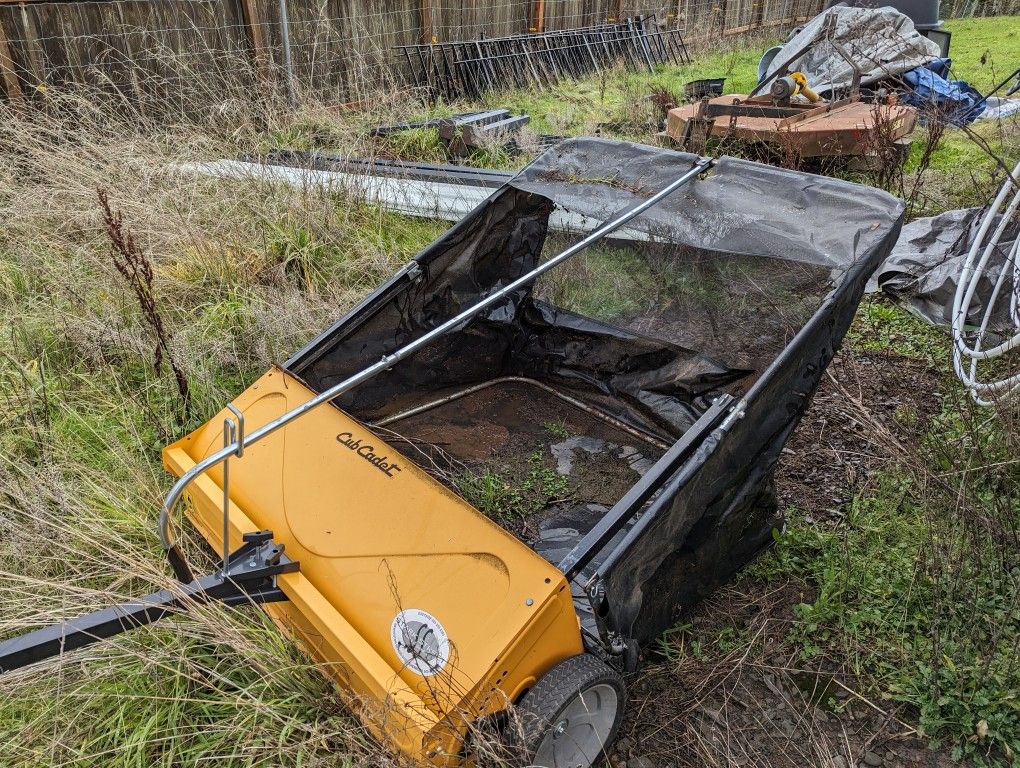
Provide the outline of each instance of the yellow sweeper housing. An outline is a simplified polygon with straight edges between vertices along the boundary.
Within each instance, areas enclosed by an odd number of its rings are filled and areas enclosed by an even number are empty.
[[[249,588],[283,630],[298,640],[346,693],[365,723],[382,739],[410,757],[436,765],[455,765],[465,758],[465,736],[474,721],[506,711],[530,692],[516,740],[525,761],[555,768],[593,765],[620,725],[624,694],[620,673],[586,651],[570,581],[652,493],[652,483],[636,491],[617,520],[578,545],[574,566],[555,565],[450,491],[343,409],[338,398],[400,370],[401,363],[423,359],[472,321],[513,302],[541,276],[644,212],[715,165],[710,158],[689,166],[654,193],[631,204],[577,242],[541,264],[528,263],[504,285],[471,302],[329,386],[314,389],[289,369],[273,368],[205,426],[164,449],[164,466],[179,478],[163,504],[159,531],[175,571],[184,584],[198,584],[172,535],[170,514],[182,498],[187,515],[212,548],[224,555],[219,574],[224,585],[246,577],[243,569],[269,568],[261,586]],[[416,260],[360,307],[373,316],[394,285],[412,289],[424,273]],[[689,453],[690,439],[662,458],[669,468]],[[709,409],[707,424],[716,425],[731,397]],[[627,645],[599,629],[608,639],[607,654],[621,654]],[[623,423],[582,404],[608,423]],[[538,198],[539,210],[548,215],[548,203]],[[346,319],[361,324],[356,310]],[[258,550],[245,550],[256,536]]]
[[[229,549],[239,549],[244,532],[269,529],[301,569],[278,576],[278,585],[290,600],[265,606],[282,631],[299,640],[324,671],[349,693],[374,733],[410,756],[439,765],[456,764],[468,722],[504,709],[556,663],[583,651],[578,619],[564,574],[427,474],[359,422],[334,407],[322,407],[285,426],[229,461]],[[300,380],[274,367],[234,401],[249,430],[268,423],[315,396]],[[187,492],[186,514],[216,551],[222,551],[222,464],[194,481]],[[165,467],[179,477],[222,446],[225,410],[206,425],[163,450]],[[421,648],[404,650],[400,648],[406,626],[423,634]]]

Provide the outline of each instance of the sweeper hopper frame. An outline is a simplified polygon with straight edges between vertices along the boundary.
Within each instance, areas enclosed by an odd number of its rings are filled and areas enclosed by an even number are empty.
[[[663,536],[686,492],[702,494],[686,501],[721,514],[761,506],[773,465],[850,322],[868,275],[896,239],[903,206],[873,189],[853,225],[861,232],[862,254],[846,264],[841,283],[745,393],[735,396],[707,383],[703,405],[642,475],[555,563],[515,538],[388,445],[379,432],[338,407],[322,408],[376,377],[391,376],[401,363],[481,319],[499,315],[545,274],[712,172],[718,161],[632,145],[619,145],[659,168],[659,183],[570,246],[483,296],[329,387],[313,387],[299,375],[337,328],[354,328],[421,277],[422,261],[412,261],[337,325],[279,368],[271,369],[206,425],[164,449],[164,465],[179,478],[162,503],[159,534],[180,586],[0,643],[0,671],[15,669],[171,615],[197,602],[220,601],[227,605],[262,604],[280,627],[301,644],[335,682],[370,729],[404,755],[434,765],[462,764],[469,734],[478,722],[499,723],[516,759],[550,768],[593,765],[617,733],[626,696],[621,673],[637,668],[637,643],[665,627],[679,606],[710,585],[678,585],[663,595],[634,600],[636,578],[677,581],[676,567],[725,576],[763,547],[775,521],[767,516],[754,531],[713,536],[698,557],[715,558],[708,569],[646,549],[648,539]],[[172,516],[182,499],[187,516],[221,559],[215,574],[196,578],[172,532]],[[857,186],[833,181],[825,194],[862,196]],[[575,151],[614,151],[610,142],[580,141]],[[595,414],[615,427],[635,433],[634,426],[605,412]],[[751,409],[756,413],[754,429],[735,434]],[[596,412],[575,398],[557,392],[566,403]],[[796,182],[808,190],[819,186],[802,173]],[[645,574],[634,563],[635,551],[648,562]],[[746,173],[759,166],[725,159]],[[448,402],[484,385],[478,385],[436,402]],[[513,704],[520,717],[506,723]]]

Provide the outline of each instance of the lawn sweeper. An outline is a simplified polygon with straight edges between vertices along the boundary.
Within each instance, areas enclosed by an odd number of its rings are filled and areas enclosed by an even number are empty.
[[[212,600],[238,606],[260,604],[319,666],[372,731],[406,758],[431,765],[458,765],[472,759],[469,735],[477,724],[491,725],[519,762],[550,768],[593,765],[617,733],[626,700],[623,675],[637,668],[641,649],[678,621],[681,613],[763,549],[781,527],[772,479],[776,462],[851,322],[868,277],[895,243],[904,211],[900,201],[870,187],[730,158],[712,159],[630,143],[580,138],[563,142],[529,165],[347,314],[281,365],[269,370],[201,428],[164,448],[164,466],[179,479],[165,500],[158,528],[179,586],[0,642],[0,671],[22,667]],[[217,555],[211,574],[196,578],[179,536],[181,511]]]

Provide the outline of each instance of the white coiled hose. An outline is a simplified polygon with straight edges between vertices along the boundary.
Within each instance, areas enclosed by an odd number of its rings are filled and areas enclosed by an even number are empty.
[[[1020,162],[1000,188],[986,212],[962,269],[954,298],[952,317],[954,371],[979,405],[987,405],[1020,392],[1020,372],[997,380],[983,381],[978,364],[998,358],[1020,345],[1020,236],[1012,245],[987,301],[980,324],[976,330],[967,328],[967,319],[975,294],[1004,233],[1020,210]],[[1013,336],[986,349],[982,348],[990,320],[1008,276],[1010,278],[1010,317],[1013,324]],[[995,220],[1001,213],[1001,219],[991,232]]]

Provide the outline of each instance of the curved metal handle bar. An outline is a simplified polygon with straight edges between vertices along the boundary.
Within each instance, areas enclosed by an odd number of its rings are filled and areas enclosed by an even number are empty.
[[[418,338],[361,371],[241,438],[237,444],[227,446],[197,463],[193,468],[181,476],[168,493],[161,508],[159,530],[162,546],[168,551],[174,546],[169,526],[170,514],[185,489],[196,477],[284,426],[323,404],[369,380],[502,300],[509,295],[616,230],[714,166],[717,162],[713,157],[704,160],[648,198],[626,209],[573,245],[509,284]]]

